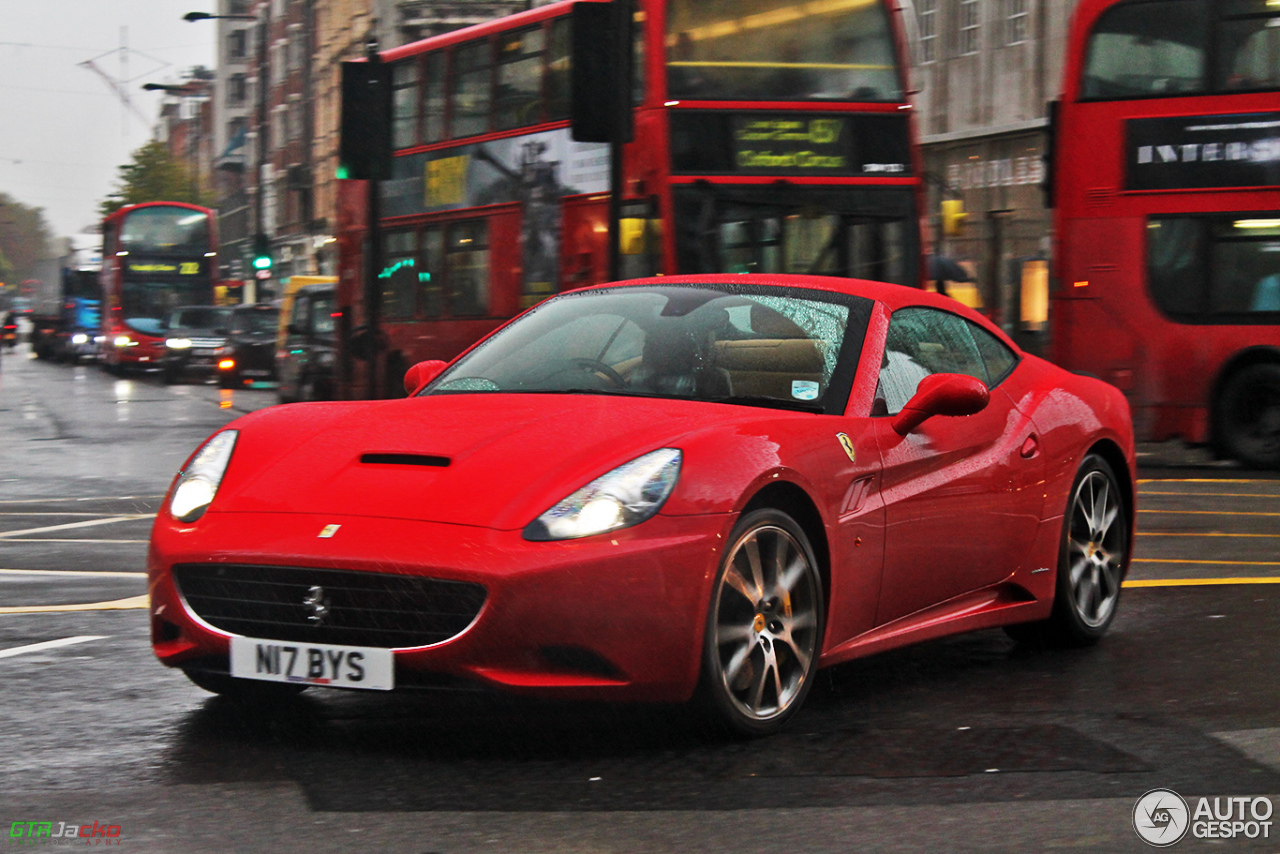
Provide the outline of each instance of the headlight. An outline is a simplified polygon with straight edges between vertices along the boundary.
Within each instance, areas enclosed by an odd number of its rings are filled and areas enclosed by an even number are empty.
[[[165,342],[166,346],[171,349],[186,349],[192,346],[191,340],[186,338],[168,338]]]
[[[615,469],[581,488],[548,510],[528,525],[523,533],[526,540],[545,541],[585,537],[639,524],[657,513],[676,485],[682,461],[682,451],[672,448],[664,448],[641,456]]]
[[[113,341],[114,346],[119,347],[126,347],[131,346],[134,342],[127,336],[116,336]]]
[[[179,473],[169,506],[170,513],[180,521],[191,522],[201,517],[215,496],[232,454],[238,435],[237,430],[226,430],[217,434],[205,443],[185,469]]]
[[[89,340],[89,335],[82,333],[76,333],[70,338],[73,345],[80,345],[87,344]]]

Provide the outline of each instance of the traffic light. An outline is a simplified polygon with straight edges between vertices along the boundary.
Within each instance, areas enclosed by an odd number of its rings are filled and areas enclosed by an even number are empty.
[[[964,222],[967,216],[964,210],[964,202],[959,199],[946,199],[941,202],[942,230],[945,236],[958,236],[962,234]]]
[[[253,243],[253,255],[252,266],[256,271],[269,273],[273,265],[270,240],[266,234],[259,233],[255,235]]]
[[[338,165],[337,175],[338,179],[384,180],[391,177],[392,151],[391,128],[392,106],[392,83],[390,66],[378,60],[376,53],[371,61],[342,63],[342,93]]]

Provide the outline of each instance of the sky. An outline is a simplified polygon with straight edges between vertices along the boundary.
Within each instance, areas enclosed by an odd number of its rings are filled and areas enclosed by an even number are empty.
[[[96,222],[98,203],[118,185],[118,168],[129,161],[132,153],[151,138],[162,94],[142,91],[144,83],[175,83],[194,65],[214,66],[216,22],[185,22],[181,17],[188,11],[215,11],[213,0],[0,0],[0,190],[23,204],[42,209],[54,237],[76,233]],[[133,104],[145,119],[125,108],[117,94],[101,77],[78,64],[88,60],[124,84]],[[127,63],[121,65],[121,43],[129,47]]]

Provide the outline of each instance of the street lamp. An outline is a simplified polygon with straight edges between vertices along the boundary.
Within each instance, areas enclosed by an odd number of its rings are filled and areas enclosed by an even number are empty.
[[[257,65],[258,69],[257,102],[257,146],[258,150],[256,174],[254,252],[258,247],[271,243],[265,228],[264,180],[263,175],[268,153],[267,142],[268,121],[267,113],[268,59],[267,47],[270,10],[269,4],[263,4],[261,19],[256,15],[233,14],[222,15],[202,12],[188,12],[182,18],[189,22],[222,19],[252,21],[258,22]],[[270,276],[269,268],[257,270],[257,275],[266,274],[265,278]]]

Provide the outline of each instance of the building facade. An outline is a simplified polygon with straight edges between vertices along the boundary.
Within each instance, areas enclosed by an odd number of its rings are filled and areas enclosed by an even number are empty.
[[[963,295],[1033,347],[1043,330],[1047,308],[1051,222],[1044,195],[1048,138],[1048,104],[1059,94],[1069,20],[1076,0],[910,0],[903,5],[912,55],[914,99],[927,176],[927,237],[934,252],[957,261],[971,271],[975,281]]]

